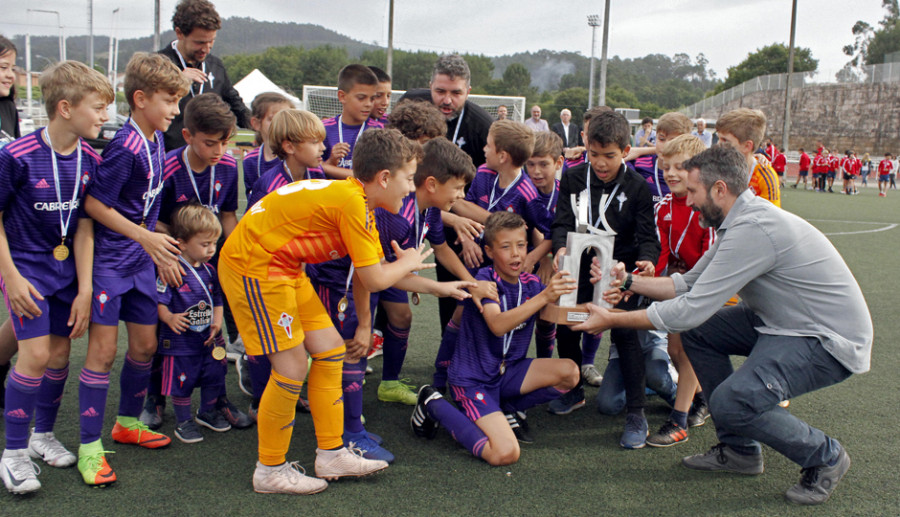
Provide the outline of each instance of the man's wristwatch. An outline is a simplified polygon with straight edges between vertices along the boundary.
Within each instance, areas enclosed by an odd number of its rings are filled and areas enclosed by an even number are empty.
[[[633,280],[633,276],[632,273],[627,273],[625,279],[619,287],[618,287],[620,291],[624,292],[628,290],[632,284]]]

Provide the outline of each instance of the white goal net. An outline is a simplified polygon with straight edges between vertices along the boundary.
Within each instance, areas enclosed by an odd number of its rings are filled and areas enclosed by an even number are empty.
[[[337,98],[337,87],[303,85],[303,101],[307,110],[322,118],[333,117],[341,113],[341,105]],[[506,105],[509,119],[521,122],[525,120],[525,97],[478,95],[469,95],[468,99],[486,110],[492,117],[496,119],[498,106]],[[400,90],[392,90],[390,112],[406,91]]]

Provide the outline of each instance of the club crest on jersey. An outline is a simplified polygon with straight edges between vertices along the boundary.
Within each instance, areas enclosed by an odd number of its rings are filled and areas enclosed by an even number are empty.
[[[506,211],[511,213],[515,211],[514,210],[512,206],[508,206],[506,210]]]
[[[100,309],[101,315],[103,312],[105,307],[105,303],[109,300],[107,293],[105,291],[101,291],[97,298],[100,304]]]
[[[222,188],[222,183],[218,180],[216,180],[214,188],[215,194],[215,198],[218,199]]]
[[[624,192],[621,192],[616,198],[619,204],[617,210],[621,212],[623,204],[627,201],[627,197]]]
[[[182,372],[178,377],[180,385],[178,386],[183,387],[184,383],[185,382],[187,378],[186,374]]]
[[[85,171],[82,176],[81,181],[82,184],[81,189],[82,194],[83,194],[87,185],[90,181],[90,174],[86,171]]]
[[[456,141],[457,146],[461,148],[466,144],[466,139],[465,141],[464,137],[460,136]]]
[[[287,335],[289,339],[292,339],[292,330],[291,325],[293,321],[293,317],[284,312],[283,312],[280,317],[277,323],[280,326],[284,328]]]

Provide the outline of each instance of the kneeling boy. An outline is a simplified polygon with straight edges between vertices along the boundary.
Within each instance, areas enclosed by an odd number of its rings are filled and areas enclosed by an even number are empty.
[[[477,274],[475,280],[492,280],[497,283],[501,302],[484,303],[484,312],[479,312],[472,300],[466,301],[460,326],[458,342],[449,371],[449,380],[452,394],[462,412],[445,400],[437,390],[427,385],[420,388],[416,407],[411,418],[412,429],[419,436],[434,438],[438,423],[442,423],[463,446],[492,465],[507,465],[518,461],[520,451],[518,441],[504,414],[519,411],[553,400],[577,385],[580,373],[576,364],[569,359],[526,358],[537,313],[546,304],[575,289],[575,282],[564,272],[557,273],[545,289],[537,277],[522,268],[527,252],[526,222],[519,215],[504,211],[493,213],[486,221],[484,237],[485,249],[494,266],[482,268]]]

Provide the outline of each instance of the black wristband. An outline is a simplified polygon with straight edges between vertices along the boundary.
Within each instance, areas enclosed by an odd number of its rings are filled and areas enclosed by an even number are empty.
[[[628,290],[631,286],[633,281],[633,277],[632,273],[627,273],[625,279],[621,285],[619,286],[619,290],[623,292]]]

